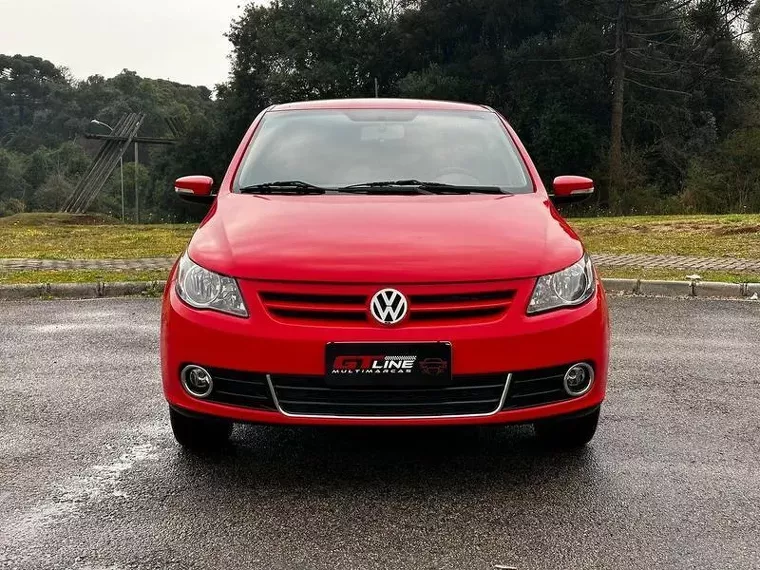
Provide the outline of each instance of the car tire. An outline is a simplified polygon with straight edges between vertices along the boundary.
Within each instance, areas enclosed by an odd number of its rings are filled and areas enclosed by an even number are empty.
[[[564,419],[542,421],[534,423],[534,429],[539,441],[550,447],[571,449],[583,447],[592,440],[596,431],[601,410],[598,408],[592,412],[583,416]]]
[[[205,451],[218,448],[227,442],[232,432],[233,423],[224,420],[190,417],[170,408],[170,422],[175,440],[183,447],[193,450]]]

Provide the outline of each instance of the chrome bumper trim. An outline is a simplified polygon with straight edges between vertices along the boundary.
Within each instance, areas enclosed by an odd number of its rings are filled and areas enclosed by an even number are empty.
[[[296,414],[285,412],[280,405],[270,374],[266,375],[267,381],[275,406],[280,413],[287,417],[294,418],[333,419],[360,420],[424,420],[447,419],[475,418],[492,416],[500,412],[505,402],[509,388],[512,375],[510,372],[506,378],[504,389],[496,409],[490,412],[474,414],[452,414],[413,416],[364,416],[342,415],[306,414]]]

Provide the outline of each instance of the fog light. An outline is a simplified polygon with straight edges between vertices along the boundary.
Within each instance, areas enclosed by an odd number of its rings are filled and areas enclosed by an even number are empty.
[[[199,398],[205,398],[210,395],[213,389],[213,379],[209,372],[200,366],[190,365],[184,368],[181,373],[181,379],[183,387],[193,396]]]
[[[594,376],[593,368],[588,363],[578,363],[569,368],[564,377],[563,385],[566,392],[571,396],[578,397],[588,392],[593,384]]]

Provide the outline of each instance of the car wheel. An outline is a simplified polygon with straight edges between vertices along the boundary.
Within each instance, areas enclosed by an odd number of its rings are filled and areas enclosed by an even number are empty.
[[[194,450],[209,450],[224,445],[228,440],[231,434],[233,426],[232,422],[221,420],[190,417],[182,414],[170,408],[170,421],[174,437],[179,444],[186,448]]]
[[[540,441],[548,446],[560,448],[574,448],[583,447],[594,437],[597,427],[601,409],[597,409],[590,414],[574,418],[554,420],[547,420],[535,423],[534,428],[536,434]]]

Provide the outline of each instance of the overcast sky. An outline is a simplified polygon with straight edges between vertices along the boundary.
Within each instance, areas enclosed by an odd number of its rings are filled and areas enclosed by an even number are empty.
[[[0,53],[38,56],[70,69],[75,77],[82,79],[95,73],[110,77],[127,68],[145,77],[170,79],[178,82],[211,87],[227,79],[229,67],[230,44],[224,36],[233,18],[238,17],[249,0],[0,0]]]

